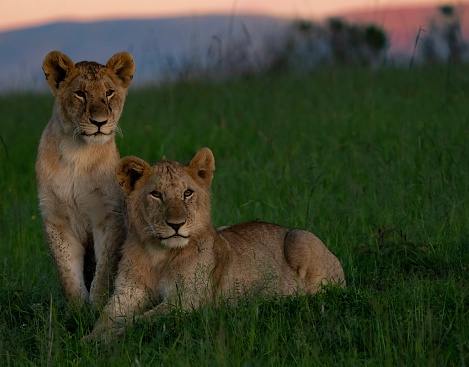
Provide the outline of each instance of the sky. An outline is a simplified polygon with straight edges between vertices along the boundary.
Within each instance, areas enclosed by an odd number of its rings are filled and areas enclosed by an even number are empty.
[[[143,18],[184,15],[200,15],[208,13],[257,13],[292,18],[322,18],[347,10],[364,8],[366,9],[417,4],[430,4],[454,2],[455,1],[419,0],[81,0],[77,1],[63,0],[2,0],[2,10],[0,14],[0,32],[20,28],[40,25],[52,22],[67,20],[84,21],[89,21],[118,18]]]

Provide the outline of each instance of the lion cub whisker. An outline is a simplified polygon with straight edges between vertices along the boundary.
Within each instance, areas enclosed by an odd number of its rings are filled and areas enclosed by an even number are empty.
[[[121,127],[119,126],[121,125],[116,125],[115,128],[114,132],[118,135],[120,136],[118,137],[123,137],[123,131]]]

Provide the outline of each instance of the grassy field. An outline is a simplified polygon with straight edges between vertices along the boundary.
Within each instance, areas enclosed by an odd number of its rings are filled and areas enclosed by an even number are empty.
[[[308,229],[320,237],[342,262],[348,282],[345,290],[330,289],[316,296],[268,300],[254,299],[234,307],[207,308],[189,313],[175,312],[149,323],[135,326],[117,343],[107,346],[80,344],[80,339],[91,330],[94,314],[67,314],[55,271],[42,236],[41,219],[36,202],[34,169],[38,140],[52,110],[52,95],[13,95],[0,97],[0,130],[0,366],[406,366],[467,366],[469,357],[469,67],[450,68],[361,70],[357,69],[322,70],[308,75],[265,76],[218,83],[198,82],[138,90],[131,88],[121,123],[124,134],[117,139],[122,156],[133,154],[152,162],[165,157],[186,163],[200,146],[209,146],[214,153],[217,166],[213,187],[213,222],[217,226],[255,219]]]

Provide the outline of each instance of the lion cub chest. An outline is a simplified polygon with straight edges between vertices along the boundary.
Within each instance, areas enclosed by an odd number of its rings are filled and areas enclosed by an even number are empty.
[[[122,211],[123,195],[114,175],[114,167],[119,158],[117,150],[112,144],[97,146],[78,144],[74,142],[60,141],[46,128],[40,144],[36,168],[39,200],[41,209],[46,220],[65,219],[73,225],[74,232],[82,238],[87,236],[93,225],[98,223],[110,213]]]

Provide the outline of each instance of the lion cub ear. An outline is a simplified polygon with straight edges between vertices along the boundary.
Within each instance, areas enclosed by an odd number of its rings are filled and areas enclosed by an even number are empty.
[[[55,94],[59,88],[61,82],[64,81],[75,68],[73,61],[66,55],[58,51],[51,51],[44,59],[42,68],[46,78],[48,84],[53,93]]]
[[[111,57],[106,64],[106,68],[110,69],[121,81],[124,88],[128,88],[132,80],[135,70],[135,66],[133,58],[131,54],[127,52],[120,52]]]
[[[210,149],[205,147],[198,150],[188,165],[189,170],[192,176],[197,179],[201,179],[205,184],[210,185],[213,178],[213,173],[215,169],[215,162],[213,154]]]
[[[129,156],[121,159],[117,167],[116,174],[117,179],[119,183],[128,196],[135,188],[136,183],[141,179],[143,175],[151,170],[151,168],[149,164],[143,160],[137,157],[133,156]]]

